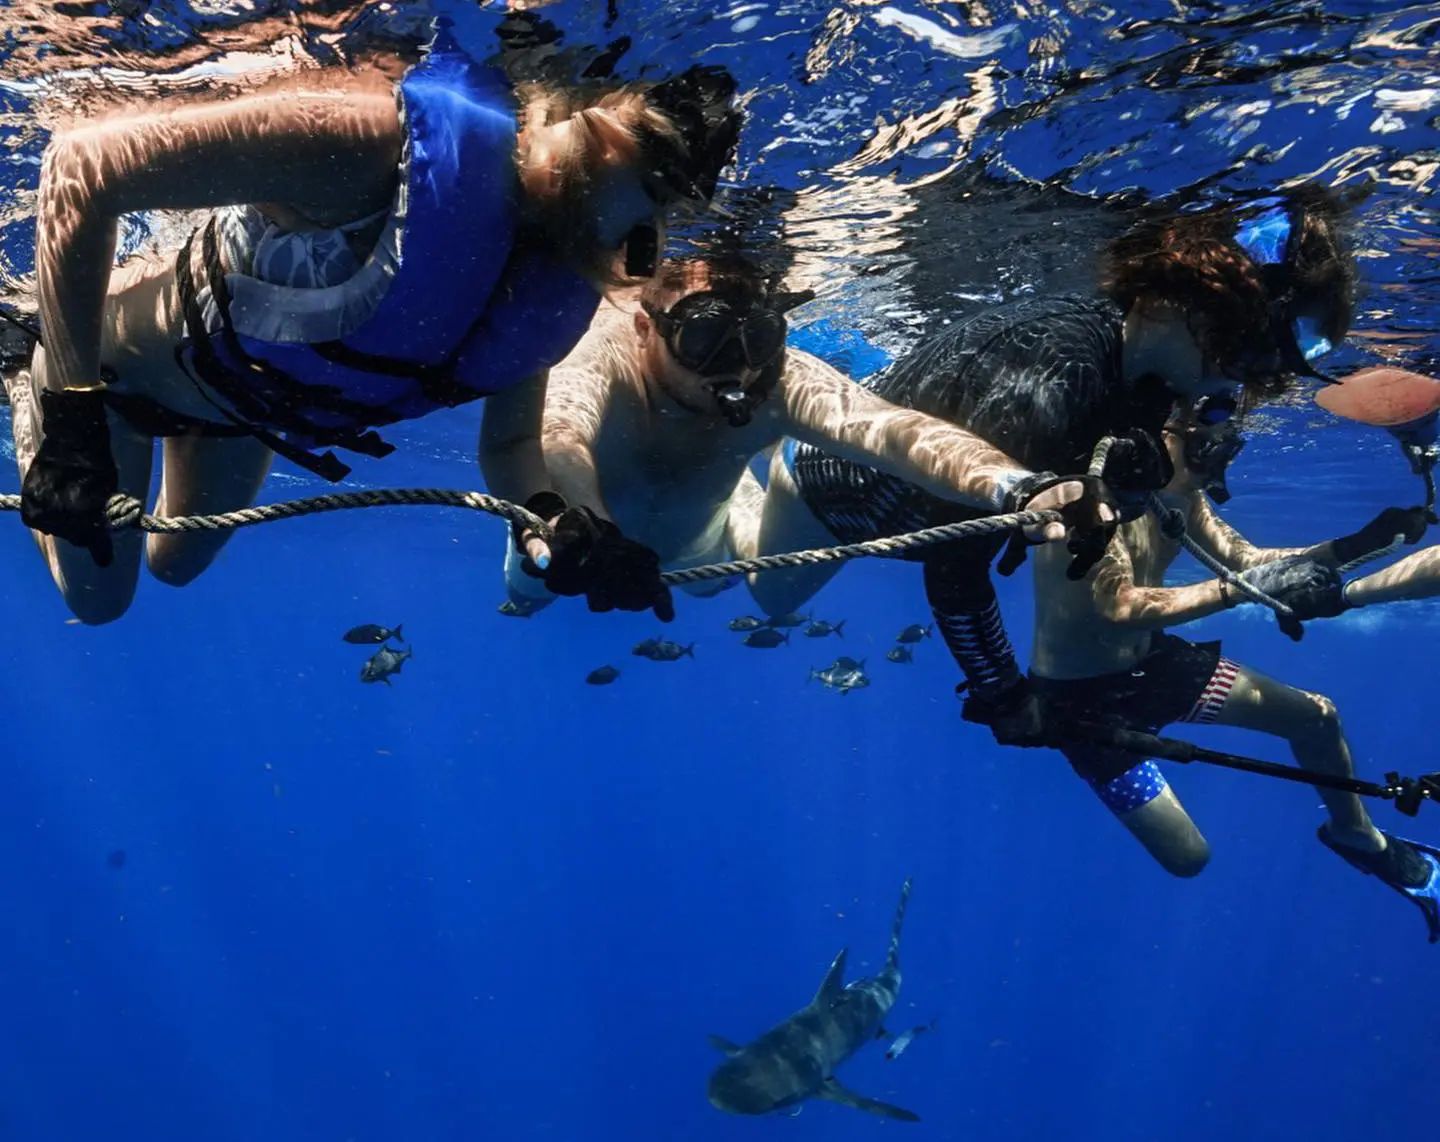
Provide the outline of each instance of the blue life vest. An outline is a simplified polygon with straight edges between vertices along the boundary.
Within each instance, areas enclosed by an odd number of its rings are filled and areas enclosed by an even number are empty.
[[[390,225],[397,227],[383,296],[356,328],[323,340],[248,336],[230,316],[236,294],[248,296],[252,311],[300,294],[313,310],[318,290],[298,290],[222,273],[214,218],[202,233],[202,255],[211,297],[206,318],[191,274],[189,242],[177,261],[177,285],[184,303],[189,337],[180,359],[236,409],[228,418],[295,462],[334,481],[350,471],[331,453],[316,457],[309,448],[335,446],[378,457],[393,451],[372,429],[471,401],[517,383],[561,361],[586,331],[600,300],[590,283],[546,253],[515,244],[518,184],[514,161],[516,134],[512,95],[503,75],[474,62],[441,27],[424,60],[409,70],[399,85],[406,136],[401,188]]]

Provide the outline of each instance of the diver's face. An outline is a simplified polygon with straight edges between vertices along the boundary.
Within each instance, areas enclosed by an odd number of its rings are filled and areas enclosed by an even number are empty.
[[[659,387],[683,407],[696,413],[719,414],[716,390],[752,388],[783,351],[787,327],[783,317],[757,297],[715,292],[701,288],[675,298],[664,310],[649,308],[636,315],[637,328],[643,343],[648,373]]]

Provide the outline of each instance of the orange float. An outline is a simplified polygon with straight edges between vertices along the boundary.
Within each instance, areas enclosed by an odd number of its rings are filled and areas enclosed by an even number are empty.
[[[1338,383],[1322,387],[1315,395],[1315,402],[1327,411],[1350,420],[1377,427],[1393,427],[1412,423],[1440,411],[1440,380],[1392,367],[1373,367],[1358,371]]]

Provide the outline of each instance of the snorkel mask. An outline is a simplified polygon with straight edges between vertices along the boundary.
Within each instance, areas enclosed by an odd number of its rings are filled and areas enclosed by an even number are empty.
[[[1319,323],[1310,316],[1293,317],[1291,313],[1295,291],[1291,268],[1298,249],[1300,230],[1295,224],[1289,203],[1281,196],[1269,196],[1252,203],[1260,212],[1237,227],[1233,240],[1256,267],[1271,299],[1269,320],[1271,336],[1279,351],[1281,366],[1285,371],[1335,384],[1334,378],[1316,370],[1311,362],[1329,352],[1334,347],[1321,331]]]
[[[1182,435],[1185,468],[1197,478],[1204,492],[1215,504],[1225,504],[1231,497],[1226,481],[1227,469],[1243,449],[1245,442],[1235,422],[1236,402],[1231,396],[1210,396],[1198,402]]]
[[[738,141],[741,113],[732,105],[737,83],[724,67],[695,65],[678,75],[655,85],[648,93],[648,102],[668,117],[679,134],[678,140],[653,133],[647,134],[642,142],[649,175],[669,199],[705,205],[714,197],[721,170],[732,161]]]
[[[705,384],[731,427],[743,427],[751,422],[754,409],[764,401],[780,375],[788,329],[785,311],[814,296],[811,291],[762,299],[747,291],[721,288],[687,294],[665,312],[645,303],[643,307],[674,358],[683,367],[704,377],[716,378]],[[746,369],[760,371],[760,376],[748,387],[741,384],[737,374]]]

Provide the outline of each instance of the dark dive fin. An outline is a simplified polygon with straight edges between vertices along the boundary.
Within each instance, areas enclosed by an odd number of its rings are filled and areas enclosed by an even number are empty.
[[[917,1122],[921,1121],[918,1115],[906,1109],[863,1096],[845,1087],[832,1077],[824,1082],[815,1096],[868,1113],[902,1121]]]

